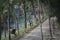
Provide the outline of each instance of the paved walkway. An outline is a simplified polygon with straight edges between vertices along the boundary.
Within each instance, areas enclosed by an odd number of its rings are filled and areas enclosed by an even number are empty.
[[[23,37],[24,38],[18,39],[21,40],[41,40],[42,36],[41,38],[41,33],[40,24],[38,27],[33,30],[28,34]],[[50,40],[50,36],[49,27],[49,20],[47,19],[42,25],[43,36],[43,40]],[[55,39],[54,38],[54,40],[55,40]]]

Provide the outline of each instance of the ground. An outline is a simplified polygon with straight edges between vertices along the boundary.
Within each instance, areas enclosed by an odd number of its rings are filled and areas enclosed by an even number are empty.
[[[29,34],[24,35],[24,37],[19,39],[20,40],[42,40],[41,31],[40,24],[38,27],[31,31],[30,32]],[[43,40],[50,40],[51,39],[50,35],[49,24],[49,20],[48,19],[43,23],[42,24],[42,28],[43,34],[42,32],[43,36]],[[60,40],[59,38],[57,38],[53,33],[53,40]],[[54,39],[54,37],[55,37],[55,38]]]

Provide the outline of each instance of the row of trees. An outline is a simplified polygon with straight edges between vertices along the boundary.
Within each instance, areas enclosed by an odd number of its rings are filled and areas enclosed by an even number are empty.
[[[34,15],[36,19],[36,14],[35,14],[35,6],[37,5],[35,3],[37,3],[38,1],[37,0],[2,0],[0,1],[0,40],[1,40],[2,33],[4,28],[4,22],[6,22],[7,21],[8,30],[9,30],[9,40],[11,40],[11,34],[10,34],[10,24],[12,23],[10,22],[12,19],[11,19],[11,16],[13,19],[15,24],[17,24],[18,34],[19,34],[19,26],[18,23],[20,19],[19,18],[20,18],[20,10],[21,9],[20,6],[22,6],[23,14],[24,15],[24,21],[25,21],[25,30],[27,28],[27,19],[26,18],[27,18],[26,11],[30,10],[30,11],[32,11],[31,15]],[[15,8],[18,8],[19,18],[17,19],[16,15],[14,11],[15,10]],[[30,24],[32,24],[30,20]],[[31,8],[31,9],[30,9]],[[30,19],[31,20],[31,19]],[[15,28],[16,28],[16,27]]]
[[[38,20],[39,21],[42,23],[41,20],[40,19],[42,14],[44,16],[45,14],[44,13],[44,9],[47,14],[46,8],[45,8],[47,5],[44,7],[43,5],[45,4],[43,2],[45,1],[40,0],[1,0],[0,3],[0,40],[1,40],[2,33],[4,28],[4,26],[6,30],[7,27],[8,30],[9,36],[9,40],[11,40],[11,35],[10,30],[12,22],[11,24],[11,22],[12,20],[15,25],[14,27],[17,31],[18,29],[18,36],[19,34],[19,22],[21,18],[19,17],[23,16],[24,17],[24,21],[25,31],[26,33],[27,26],[27,12],[31,12],[32,13],[28,13],[29,15],[29,19],[30,27],[32,24],[32,19],[31,21],[32,17],[33,14],[35,19],[33,20],[36,20],[36,24]],[[7,26],[6,28],[4,25],[5,22],[7,25]],[[41,25],[41,34],[42,32],[42,24]],[[5,33],[5,38],[6,36],[6,31]],[[38,15],[39,18],[37,18]],[[22,14],[21,12],[22,10]],[[41,16],[40,14],[41,12]],[[41,39],[43,40],[43,38]],[[46,3],[47,2],[45,2],[45,3]],[[16,12],[17,12],[17,13],[16,14]],[[6,22],[7,22],[8,23],[6,23]],[[42,35],[42,37],[43,37],[43,36]],[[43,17],[43,18],[44,18],[44,17]]]
[[[53,15],[57,17],[58,20],[57,21],[59,24],[60,26],[60,10],[59,12],[60,8],[60,0],[55,0],[57,1],[52,0],[54,1],[51,1],[52,11],[53,9]],[[59,28],[60,28],[60,27],[59,26]]]

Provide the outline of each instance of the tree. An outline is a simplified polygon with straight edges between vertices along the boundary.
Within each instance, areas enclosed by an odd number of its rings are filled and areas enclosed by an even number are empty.
[[[26,7],[25,9],[26,5],[26,0],[23,0],[23,4],[24,6],[23,7],[24,11],[25,23],[25,30],[26,32],[27,25],[26,14]]]
[[[57,17],[57,21],[59,25],[60,26],[60,11],[59,11],[60,10],[60,5],[59,5],[60,4],[60,0],[50,0],[50,4],[51,4],[51,6],[53,9],[52,11],[53,11],[53,15]],[[54,11],[53,10],[54,10]],[[60,27],[59,27],[60,28]]]
[[[0,3],[0,40],[1,40],[1,35],[3,31],[3,29],[4,25],[3,27],[4,23],[3,12],[5,7],[7,4],[7,0],[1,0]],[[1,4],[2,4],[2,5],[1,6]]]

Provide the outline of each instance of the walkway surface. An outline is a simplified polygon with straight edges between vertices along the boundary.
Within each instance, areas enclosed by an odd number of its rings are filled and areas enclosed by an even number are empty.
[[[25,37],[18,39],[21,40],[42,40],[41,33],[40,24],[38,27],[33,30],[28,34],[24,36]],[[49,20],[48,19],[43,23],[42,24],[42,28],[43,34],[42,32],[43,36],[43,40],[50,40],[50,36],[49,27]],[[54,38],[54,40],[55,40],[55,39]]]

